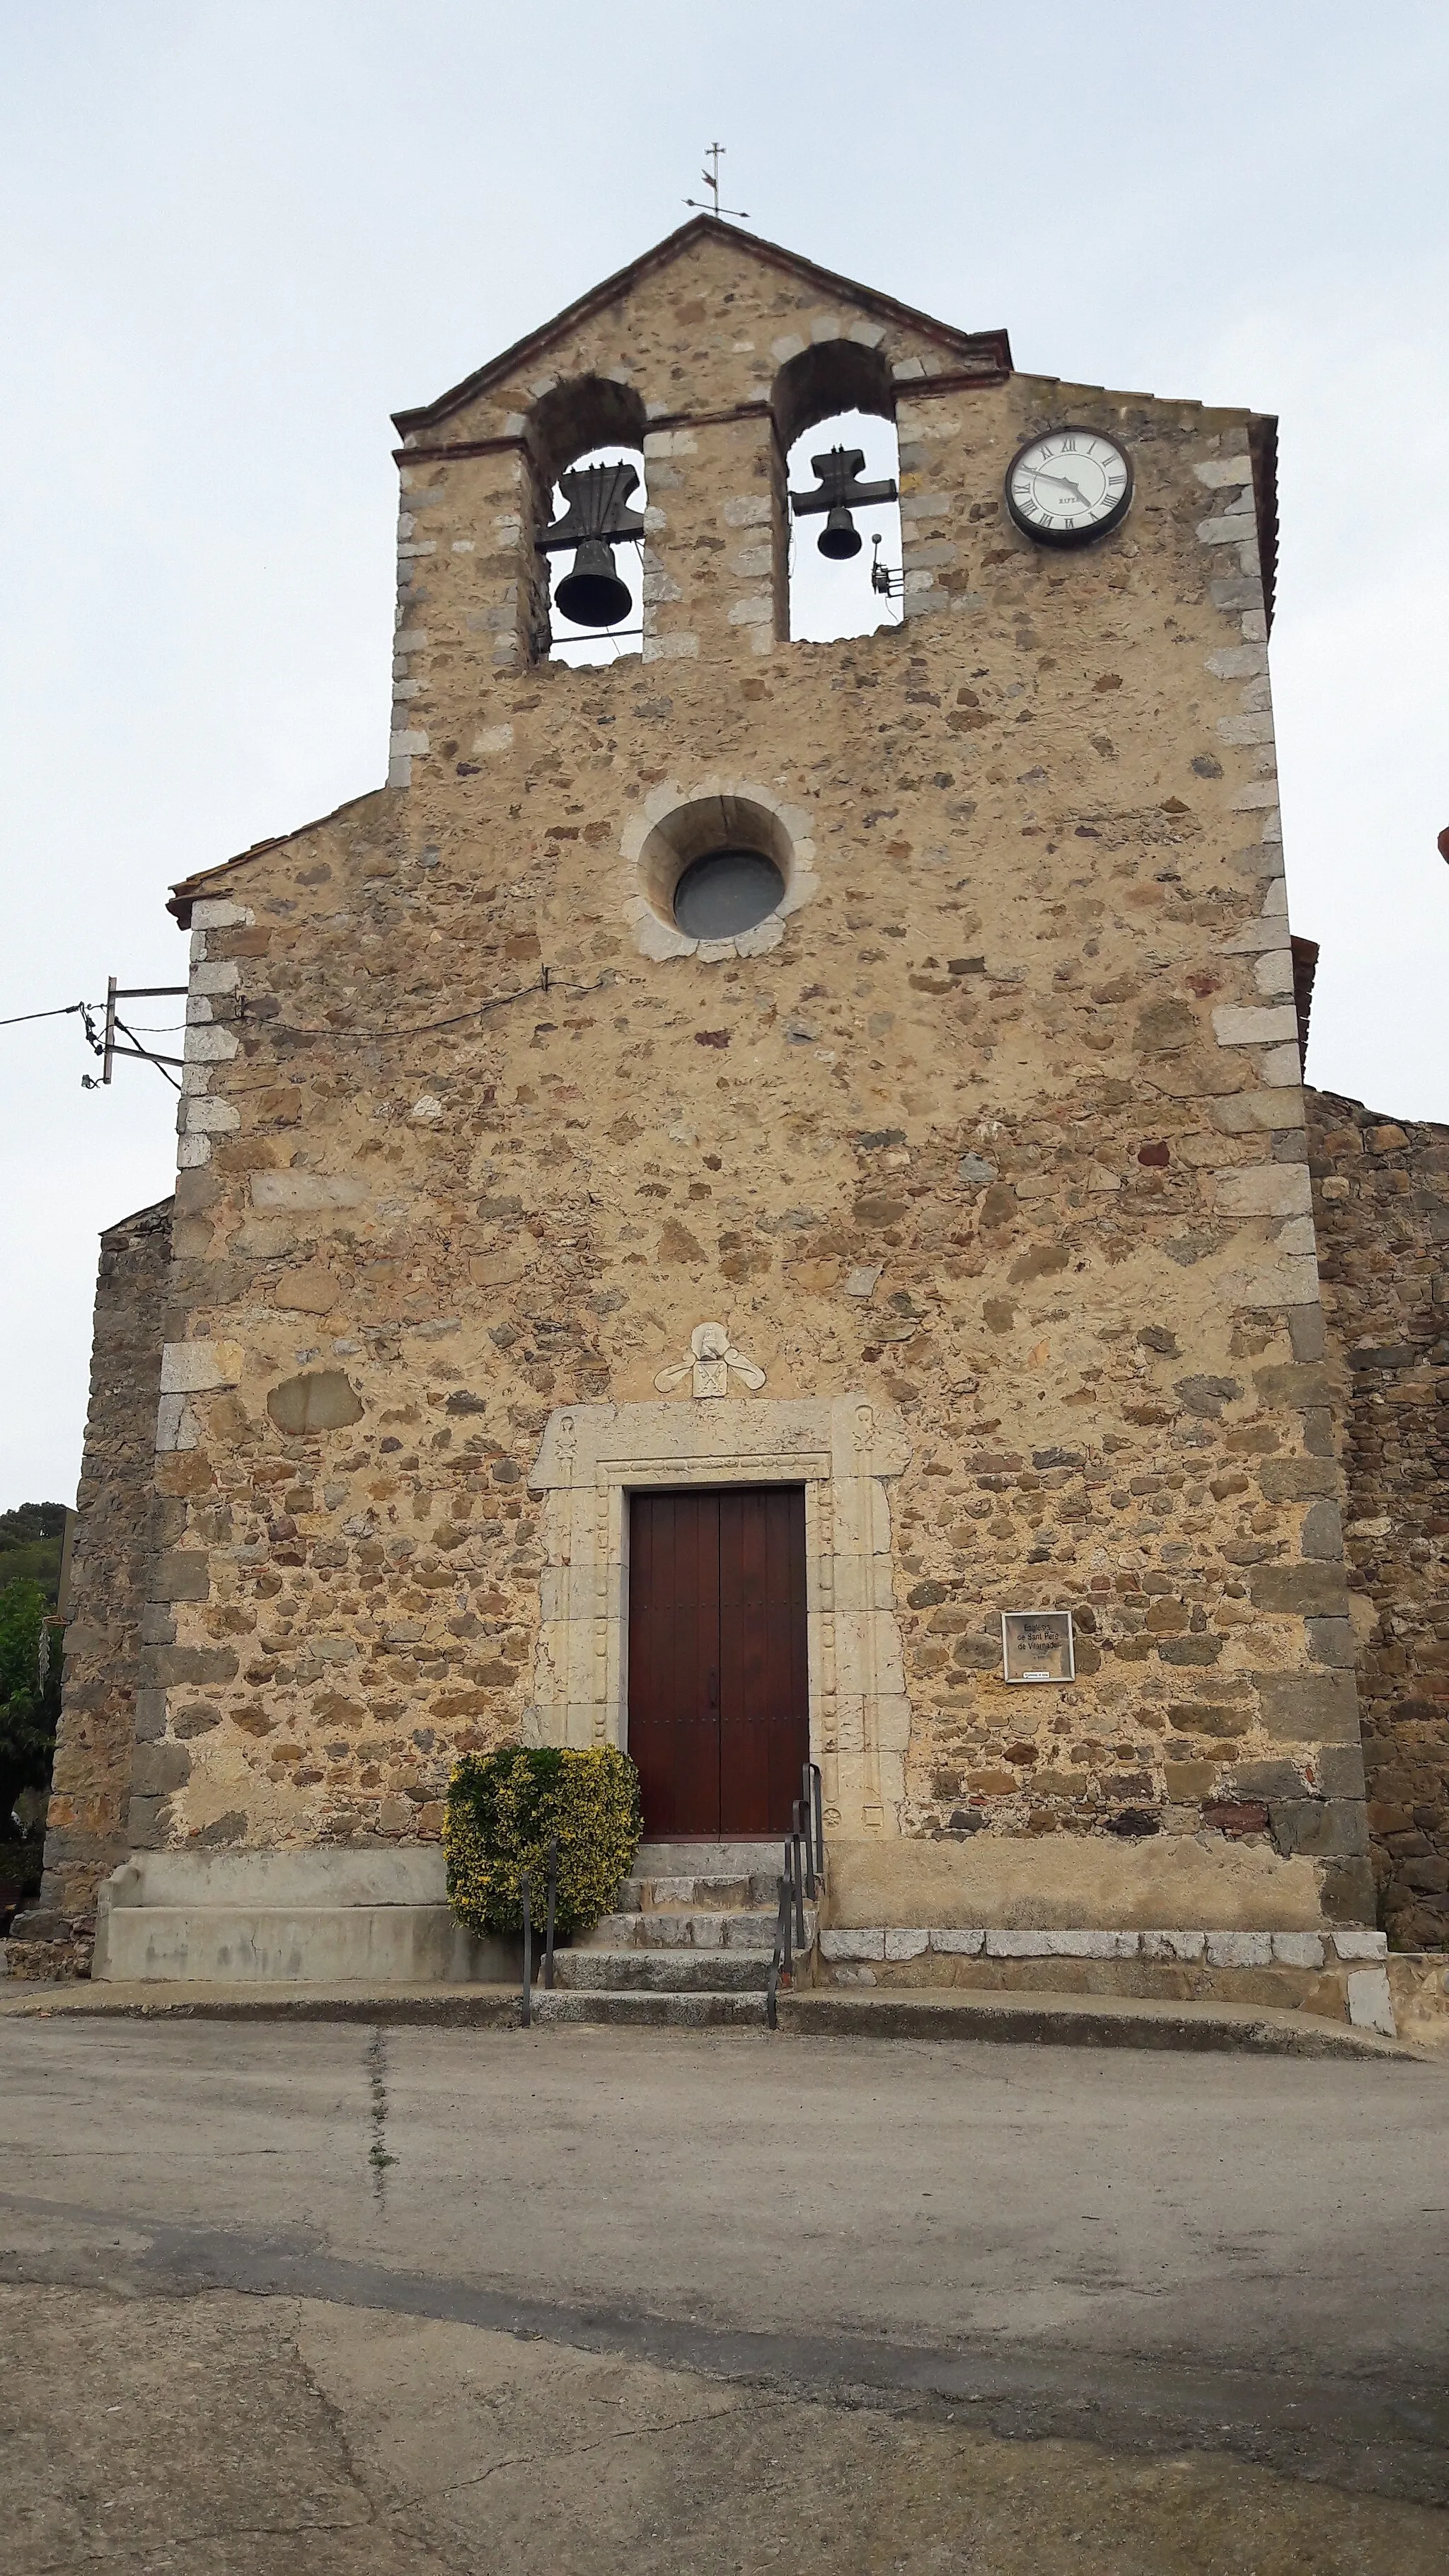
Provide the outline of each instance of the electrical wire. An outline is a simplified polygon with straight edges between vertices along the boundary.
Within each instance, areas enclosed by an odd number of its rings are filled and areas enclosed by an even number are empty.
[[[0,1020],[0,1027],[22,1024],[58,1016],[67,1016],[85,1012],[88,1008],[101,1009],[101,1004],[88,1005],[82,1001],[66,1006],[59,1006],[54,1009],[15,1015]]]
[[[182,1087],[174,1075],[160,1059],[137,1045],[136,1052],[139,1058],[152,1064],[178,1093]],[[113,1027],[135,1042],[137,1033],[115,1014]]]
[[[580,998],[618,984],[623,978],[614,971],[587,985],[556,981],[547,967],[534,982],[486,1000],[461,1013],[407,1027],[311,1028],[278,1021],[267,1023],[274,1039],[322,1039],[378,1043],[411,1039],[463,1027],[533,994],[557,994]],[[60,1016],[81,1015],[91,1051],[103,1056],[106,1050],[94,1024],[93,1014],[104,1006],[81,1003],[0,1019],[0,1028]],[[132,1060],[150,1061],[174,1089],[182,1089],[172,1072],[138,1043],[143,1034],[180,1034],[188,1024],[126,1024],[116,1014],[113,1025],[137,1050]],[[85,1079],[84,1088],[100,1087]]]
[[[464,1012],[410,1027],[356,1028],[309,1028],[278,1021],[266,1023],[275,1036],[382,1041],[393,1039],[409,1039],[454,1029],[535,993],[584,996],[610,987],[624,980],[615,972],[583,985],[557,981],[547,969],[535,982],[489,999]]]

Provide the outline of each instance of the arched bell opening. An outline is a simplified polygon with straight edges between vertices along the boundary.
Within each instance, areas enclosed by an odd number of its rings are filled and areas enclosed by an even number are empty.
[[[782,367],[771,396],[777,434],[786,462],[784,520],[776,536],[788,568],[788,635],[796,641],[826,641],[866,634],[901,621],[901,534],[894,388],[889,368],[877,350],[842,339],[815,344]]]
[[[572,665],[607,662],[641,650],[643,619],[644,408],[633,388],[605,378],[583,378],[554,387],[537,404],[528,426],[534,488],[532,635],[534,659],[555,658]]]

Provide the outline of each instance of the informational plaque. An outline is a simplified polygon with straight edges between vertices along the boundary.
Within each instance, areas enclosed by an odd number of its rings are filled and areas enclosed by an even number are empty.
[[[1004,1679],[1009,1683],[1068,1683],[1075,1679],[1072,1615],[1070,1611],[1032,1610],[1002,1612]]]

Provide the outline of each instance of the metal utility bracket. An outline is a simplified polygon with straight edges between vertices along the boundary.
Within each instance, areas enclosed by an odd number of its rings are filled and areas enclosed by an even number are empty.
[[[144,998],[186,998],[190,987],[121,988],[113,975],[108,981],[103,1039],[95,1050],[103,1056],[102,1085],[111,1084],[114,1059],[119,1056],[152,1063],[160,1067],[184,1067],[184,1057],[159,1053],[146,1049],[136,1042],[136,1033],[128,1027],[117,1011],[118,1001]],[[117,1031],[133,1042],[128,1045],[118,1044]]]

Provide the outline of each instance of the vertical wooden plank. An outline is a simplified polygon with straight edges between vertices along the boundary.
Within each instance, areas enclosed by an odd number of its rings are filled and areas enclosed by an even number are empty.
[[[679,1831],[716,1836],[720,1829],[720,1619],[719,1596],[720,1546],[720,1496],[706,1489],[675,1497],[688,1519],[690,1537],[688,1577],[681,1580],[677,1609],[681,1666],[688,1676],[688,1689],[681,1691],[681,1706],[689,1709],[688,1723],[681,1731],[677,1757],[681,1775],[677,1790],[678,1811],[693,1820],[678,1827]]]
[[[721,1826],[723,1834],[755,1837],[788,1830],[792,1802],[800,1793],[800,1770],[809,1747],[804,1569],[804,1493],[800,1487],[736,1489],[722,1496],[721,1657],[727,1684],[723,1700]]]
[[[721,1733],[721,1799],[722,1833],[746,1832],[748,1805],[741,1783],[742,1733],[747,1721],[747,1691],[745,1669],[747,1638],[747,1613],[742,1584],[743,1498],[736,1490],[721,1495],[720,1649],[722,1678]]]
[[[769,1799],[769,1700],[766,1638],[761,1615],[766,1584],[770,1495],[767,1489],[733,1490],[721,1496],[721,1659],[727,1682],[721,1713],[722,1832],[744,1836],[759,1836],[772,1830]]]
[[[716,1836],[719,1831],[719,1671],[718,1498],[711,1493],[665,1491],[631,1496],[629,1750],[639,1769],[646,1833],[655,1838],[677,1835]]]

